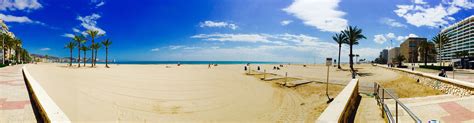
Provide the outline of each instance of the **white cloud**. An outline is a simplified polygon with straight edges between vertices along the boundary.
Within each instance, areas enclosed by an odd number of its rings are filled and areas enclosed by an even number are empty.
[[[27,17],[25,16],[16,16],[8,15],[0,14],[0,19],[4,20],[6,22],[10,22],[25,23],[33,23],[33,21]]]
[[[393,33],[388,33],[386,34],[380,34],[374,35],[374,42],[380,44],[382,44],[389,40],[397,38],[395,37],[397,36]]]
[[[387,41],[387,40],[384,35],[378,34],[379,35],[374,35],[374,41],[379,44],[382,44]]]
[[[235,24],[234,24],[226,22],[209,21],[208,21],[205,21],[200,23],[200,27],[214,27],[225,28],[229,28],[233,30],[237,29],[239,27]]]
[[[81,21],[81,26],[84,28],[88,30],[96,30],[100,33],[98,34],[105,34],[106,32],[102,29],[98,27],[97,26],[97,20],[102,17],[101,16],[97,14],[93,13],[92,15],[81,17],[83,16],[78,16],[77,19]]]
[[[427,2],[425,2],[422,0],[414,0],[412,1],[416,4],[427,4]]]
[[[340,0],[295,0],[291,5],[283,9],[283,11],[295,16],[303,21],[307,25],[312,26],[322,31],[331,32],[338,32],[344,29],[348,25],[348,21],[342,17],[346,14],[345,13],[337,9],[339,4]]]
[[[409,38],[410,37],[419,37],[415,34],[410,34],[406,36],[398,36],[397,39],[399,41],[403,41]]]
[[[284,20],[279,23],[284,26],[285,26],[293,22],[292,20]]]
[[[66,33],[61,36],[65,37],[72,38],[75,36],[72,34]]]
[[[73,32],[78,33],[82,32],[80,30],[76,28],[72,28]]]
[[[383,24],[384,24],[394,27],[407,27],[406,25],[399,22],[393,19],[389,18],[382,18],[380,22]]]
[[[425,26],[432,27],[445,26],[456,19],[451,16],[463,9],[467,10],[474,8],[474,3],[466,0],[461,0],[445,1],[433,7],[430,5],[424,4],[423,1],[419,1],[415,0],[417,1],[413,1],[413,5],[397,5],[398,10],[393,10],[398,16],[404,18],[408,23],[418,27]]]
[[[171,45],[166,48],[169,48],[171,50],[176,50],[180,49],[187,50],[191,50],[200,49],[201,47],[192,46],[178,45]]]
[[[156,52],[160,50],[159,48],[155,48],[151,49],[152,52]]]
[[[191,38],[196,38],[210,41],[231,42],[238,42],[259,43],[263,43],[281,45],[288,45],[288,43],[294,43],[295,45],[308,46],[312,46],[317,45],[317,42],[319,42],[319,38],[301,34],[300,35],[288,34],[277,34],[273,35],[269,34],[221,34],[217,33],[215,34],[200,34],[192,36]]]
[[[392,39],[396,37],[394,33],[387,33],[386,36],[388,39]]]
[[[12,11],[19,10],[33,10],[41,8],[43,6],[36,0],[0,0],[0,10],[8,10]]]
[[[105,2],[102,1],[95,6],[98,7],[105,5]]]
[[[42,48],[39,50],[44,51],[48,51],[52,49],[48,48]]]
[[[212,41],[219,41],[223,42],[227,41],[236,42],[252,42],[254,43],[259,42],[266,43],[270,43],[272,42],[268,40],[268,36],[260,34],[221,34],[218,33],[214,34],[200,34],[192,36],[191,38],[197,38]]]

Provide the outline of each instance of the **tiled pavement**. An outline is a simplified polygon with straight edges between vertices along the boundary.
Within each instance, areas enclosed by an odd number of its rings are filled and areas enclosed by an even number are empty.
[[[11,66],[0,68],[0,123],[23,123],[36,122],[36,120],[30,101],[26,86],[23,80],[21,69],[24,65],[14,65],[16,66]]]
[[[402,102],[422,120],[422,122],[427,122],[430,120],[437,120],[442,122],[451,123],[474,123],[474,96],[464,97],[460,97],[449,95],[440,95],[436,96],[422,97],[416,98],[412,98],[398,99]],[[411,121],[411,118],[404,112],[402,112],[401,119],[403,121]],[[392,104],[388,104],[391,109],[394,109],[394,105],[392,100],[386,102]]]

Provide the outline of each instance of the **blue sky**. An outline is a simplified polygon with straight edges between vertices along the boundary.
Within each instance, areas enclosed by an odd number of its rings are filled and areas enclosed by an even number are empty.
[[[120,60],[219,60],[281,61],[288,62],[321,62],[327,57],[337,58],[337,44],[330,38],[335,33],[349,25],[357,26],[363,29],[363,34],[368,38],[361,41],[354,51],[363,58],[370,59],[377,57],[380,50],[390,47],[390,40],[394,41],[392,46],[398,46],[400,42],[408,37],[425,37],[429,39],[439,31],[439,26],[445,27],[474,14],[474,4],[472,0],[344,0],[144,0],[138,1],[124,0],[0,0],[0,16],[15,34],[19,38],[24,41],[24,47],[33,53],[51,55],[64,57],[69,56],[68,50],[63,48],[65,44],[71,40],[70,35],[79,34],[88,29],[98,30],[106,35],[98,39],[100,41],[109,37],[113,43],[110,49],[110,58]],[[347,61],[348,46],[343,46],[342,61]],[[105,55],[102,48],[98,57],[103,59]]]

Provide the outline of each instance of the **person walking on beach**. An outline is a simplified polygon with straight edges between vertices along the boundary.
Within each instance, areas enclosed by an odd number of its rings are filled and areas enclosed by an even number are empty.
[[[244,70],[247,71],[247,66],[244,66]]]
[[[260,66],[259,67],[258,65],[257,70],[260,71]]]
[[[208,69],[212,68],[211,67],[211,64],[208,64]]]

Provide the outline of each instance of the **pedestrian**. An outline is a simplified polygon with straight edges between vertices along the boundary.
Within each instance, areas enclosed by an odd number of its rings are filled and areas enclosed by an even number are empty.
[[[260,66],[259,67],[258,65],[257,70],[260,71]]]
[[[244,66],[244,71],[247,71],[247,66]]]

